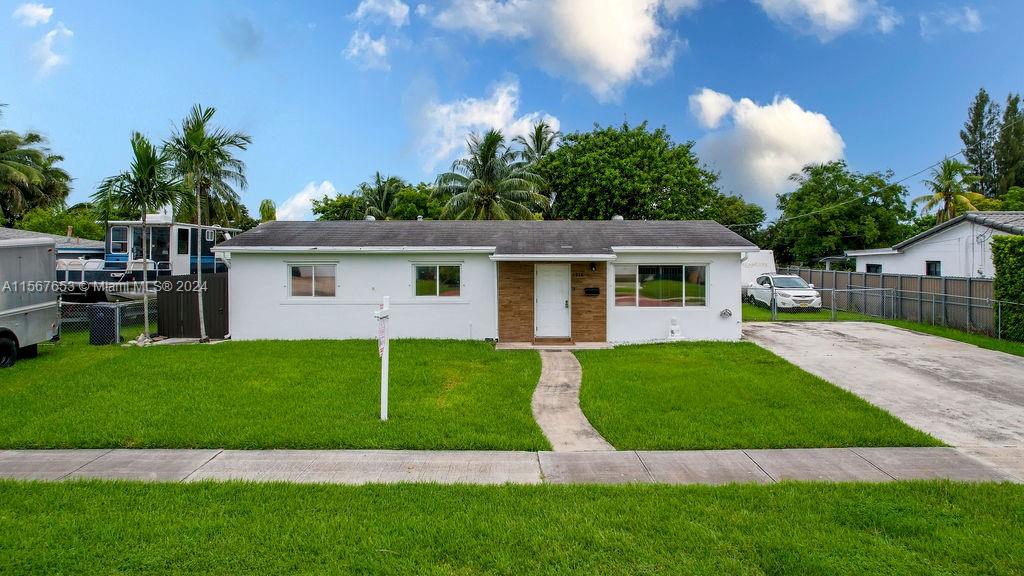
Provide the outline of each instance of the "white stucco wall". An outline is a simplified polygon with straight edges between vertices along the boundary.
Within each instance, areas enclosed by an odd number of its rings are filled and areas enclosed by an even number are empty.
[[[614,295],[614,265],[621,264],[652,265],[656,264],[707,265],[707,305],[702,307],[662,308],[628,307],[616,306],[613,298],[608,298],[608,340],[614,343],[628,343],[662,341],[668,338],[672,318],[677,319],[684,340],[738,340],[741,335],[741,304],[739,287],[741,283],[741,255],[737,253],[707,254],[631,254],[617,254],[617,259],[609,267],[606,294]],[[726,308],[732,312],[731,317],[723,318],[721,314]]]
[[[231,337],[236,340],[271,339],[323,339],[376,338],[377,324],[373,316],[383,296],[390,296],[392,311],[390,326],[392,338],[492,339],[497,337],[496,265],[487,254],[335,254],[283,253],[263,254],[232,252],[229,287],[230,308],[229,315]],[[608,342],[618,343],[662,341],[668,339],[671,320],[677,318],[684,340],[739,340],[741,323],[740,291],[741,273],[740,254],[633,254],[619,254],[617,262],[632,264],[707,264],[707,305],[703,307],[663,308],[628,308],[614,306],[614,262],[609,266],[606,286]],[[289,265],[329,263],[337,264],[336,297],[294,298],[289,296]],[[462,265],[460,297],[413,297],[414,264],[453,264]],[[733,311],[730,319],[720,316],[724,308]]]
[[[383,296],[390,296],[391,307],[390,332],[394,338],[426,338],[481,339],[496,337],[496,304],[495,265],[486,254],[397,254],[343,254],[311,256],[307,253],[293,254],[252,254],[233,252],[229,274],[230,330],[232,338],[238,340],[267,339],[323,339],[376,338],[378,322],[372,317]],[[289,264],[337,263],[336,297],[332,298],[291,298],[288,293]],[[415,297],[413,287],[414,267],[415,263],[434,264],[462,264],[460,297]]]
[[[942,276],[957,277],[979,277],[992,278],[995,274],[991,250],[991,240],[994,235],[1004,235],[1005,233],[968,221],[963,221],[958,224],[913,244],[898,254],[860,256],[856,258],[858,272],[865,272],[868,264],[882,264],[882,273],[921,275],[925,274],[927,261],[941,261]]]

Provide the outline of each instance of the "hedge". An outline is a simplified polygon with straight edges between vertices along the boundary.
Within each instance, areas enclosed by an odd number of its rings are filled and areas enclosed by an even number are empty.
[[[993,260],[996,272],[993,288],[995,299],[1016,304],[1002,305],[1001,335],[1009,339],[1024,341],[1024,236],[995,236],[992,244]]]

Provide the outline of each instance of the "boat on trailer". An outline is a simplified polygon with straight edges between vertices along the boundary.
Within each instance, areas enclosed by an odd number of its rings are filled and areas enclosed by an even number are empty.
[[[144,286],[152,297],[158,288],[157,282],[163,282],[173,276],[194,275],[201,266],[203,274],[227,271],[227,263],[212,252],[212,247],[242,230],[214,225],[199,225],[172,221],[166,214],[147,215],[148,253],[143,255],[142,220],[109,221],[106,225],[103,259],[58,259],[56,266],[56,280],[64,285],[64,294],[92,301],[106,299],[112,301],[142,299]]]

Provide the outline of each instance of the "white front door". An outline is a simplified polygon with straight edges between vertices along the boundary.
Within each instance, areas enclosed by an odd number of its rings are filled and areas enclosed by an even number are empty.
[[[569,337],[571,328],[570,321],[570,266],[566,264],[536,264],[535,269],[535,337]]]

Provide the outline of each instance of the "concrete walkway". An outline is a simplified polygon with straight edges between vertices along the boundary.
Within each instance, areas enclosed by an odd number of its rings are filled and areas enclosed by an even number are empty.
[[[789,480],[878,482],[915,479],[945,479],[961,481],[1024,481],[1024,476],[1000,471],[955,448],[855,448],[847,449],[799,449],[637,452],[633,451],[567,452],[327,450],[162,450],[136,449],[94,450],[0,450],[0,478],[27,480],[108,479],[178,482],[239,480],[350,484],[416,482],[451,484],[589,484],[650,483],[685,484],[768,483]],[[1024,450],[1012,449],[1000,455],[1007,462],[1024,462]]]
[[[948,444],[959,447],[1024,447],[1024,358],[952,340],[874,323],[852,322],[778,322],[774,323],[744,323],[743,336],[802,368],[888,411],[911,426],[929,433]]]
[[[532,397],[532,411],[536,421],[556,452],[612,451],[614,449],[591,425],[579,406],[579,397],[582,373],[581,366],[573,354],[566,350],[541,350],[540,354],[542,362],[542,372],[538,384]]]

